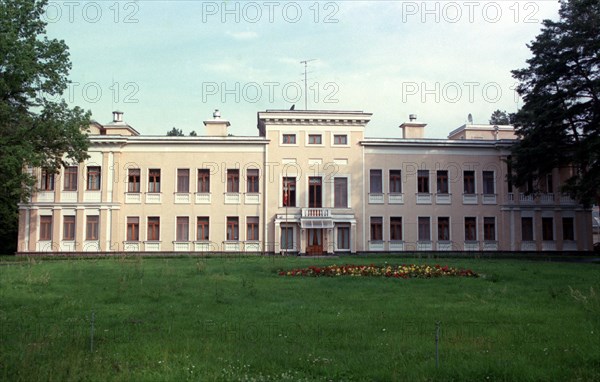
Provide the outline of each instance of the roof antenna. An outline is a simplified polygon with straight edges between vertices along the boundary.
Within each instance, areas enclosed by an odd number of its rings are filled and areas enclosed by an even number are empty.
[[[307,107],[308,92],[307,91],[307,66],[308,62],[316,61],[316,59],[311,59],[307,60],[304,60],[299,62],[304,64],[304,86],[305,106],[305,110],[308,110]]]

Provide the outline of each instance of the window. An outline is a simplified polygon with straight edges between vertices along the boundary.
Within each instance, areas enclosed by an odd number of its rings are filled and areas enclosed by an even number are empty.
[[[239,239],[239,218],[237,217],[227,217],[226,236],[226,240],[231,241],[238,241]]]
[[[283,177],[283,206],[292,207],[296,207],[296,179],[293,177]]]
[[[428,217],[419,217],[418,220],[418,241],[430,241],[431,239],[430,226],[430,218]]]
[[[378,194],[382,193],[383,188],[382,187],[382,170],[370,170],[370,193],[374,194]]]
[[[465,230],[465,241],[475,241],[477,240],[476,219],[475,217],[465,217],[465,224],[464,222]]]
[[[546,193],[553,193],[553,178],[552,174],[547,174],[546,177]]]
[[[150,169],[149,172],[149,177],[148,192],[151,193],[160,193],[161,191],[161,170],[159,169]]]
[[[257,169],[248,169],[247,172],[247,193],[258,193],[259,191],[259,170]]]
[[[100,167],[98,166],[92,166],[87,168],[87,190],[100,190],[101,180]]]
[[[160,239],[160,217],[148,217],[148,229],[147,240],[150,241],[159,241]]]
[[[529,217],[522,217],[521,220],[521,227],[522,241],[532,241],[534,240],[533,231],[533,218]]]
[[[401,170],[390,170],[389,173],[389,193],[402,193],[401,176]]]
[[[99,216],[96,215],[92,216],[91,215],[86,217],[86,240],[99,240]]]
[[[319,134],[309,134],[308,139],[308,143],[311,144],[318,144],[318,145],[322,144],[322,136]]]
[[[308,182],[309,180],[309,208],[322,208],[322,177],[309,177]]]
[[[294,134],[283,134],[282,144],[296,144],[296,135]]]
[[[294,248],[294,241],[293,243],[294,235],[294,229],[295,228],[291,227],[282,226],[281,229],[281,238],[280,242],[281,244],[281,249],[288,250],[293,250]]]
[[[197,240],[200,241],[205,241],[209,240],[209,217],[198,217],[197,220]]]
[[[495,193],[495,176],[494,171],[483,171],[483,176],[482,174],[483,182],[483,194],[490,195],[496,194]]]
[[[239,170],[237,169],[228,169],[227,172],[227,192],[230,193],[239,193]]]
[[[348,144],[347,135],[336,135],[338,134],[334,135],[334,145],[346,145]]]
[[[200,193],[209,193],[210,191],[210,173],[209,169],[199,169],[198,172],[198,179],[197,192]]]
[[[41,177],[40,190],[45,191],[53,191],[54,189],[55,174],[50,172],[46,170],[42,170]]]
[[[180,193],[189,193],[189,169],[178,169],[177,172],[177,192]]]
[[[383,240],[382,223],[382,217],[371,217],[370,221],[371,225],[371,241],[381,241]]]
[[[40,239],[38,240],[48,241],[52,240],[52,216],[40,216]]]
[[[448,194],[449,192],[448,177],[448,171],[444,170],[440,170],[438,171],[437,172],[437,193],[440,194]]]
[[[140,169],[129,169],[128,172],[128,192],[131,193],[140,193],[141,189],[140,182],[141,177],[140,176]]]
[[[403,240],[402,231],[402,217],[391,217],[390,220],[390,240],[393,241],[401,241]]]
[[[139,240],[139,217],[127,217],[127,228],[126,237],[127,241],[134,242],[140,241]]]
[[[438,217],[438,240],[441,241],[449,241],[450,239],[450,232],[449,217]]]
[[[484,217],[484,240],[487,241],[495,241],[496,239],[495,224],[495,217]]]
[[[64,191],[76,191],[77,189],[77,181],[78,167],[74,166],[70,166],[65,168],[64,177]]]
[[[418,170],[417,179],[417,192],[420,193],[429,193],[429,170]]]
[[[475,194],[475,172],[473,171],[464,171],[463,179],[464,185],[464,194]]]
[[[508,156],[506,161],[507,165],[507,182],[508,192],[511,193],[513,192],[512,175],[512,163],[511,165],[512,157],[510,156]]]
[[[189,241],[189,217],[177,217],[176,222],[176,241],[181,242],[185,242]]]
[[[550,241],[554,240],[553,225],[553,218],[549,217],[543,217],[542,220],[542,240],[546,241]]]
[[[259,217],[247,217],[247,233],[246,240],[251,241],[258,241],[259,239]]]
[[[337,232],[337,248],[341,250],[349,250],[350,248],[350,227],[346,226],[339,226]]]
[[[63,219],[63,240],[68,240],[70,241],[75,240],[75,216],[64,216]]]
[[[575,240],[574,235],[574,219],[571,217],[563,217],[562,219],[563,235],[563,240],[568,241],[566,240],[571,241]]]
[[[348,208],[348,183],[347,178],[343,177],[335,177],[334,180],[334,208]]]

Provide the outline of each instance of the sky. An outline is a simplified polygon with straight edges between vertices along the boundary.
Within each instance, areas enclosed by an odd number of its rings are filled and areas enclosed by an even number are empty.
[[[49,37],[66,40],[72,64],[70,75],[71,84],[63,96],[69,104],[91,110],[93,119],[105,124],[111,120],[113,110],[124,111],[124,120],[143,135],[164,135],[175,126],[187,135],[191,130],[204,135],[203,121],[211,118],[215,108],[231,122],[230,133],[241,136],[257,136],[257,112],[269,109],[289,109],[293,104],[297,110],[359,110],[374,114],[364,133],[370,137],[401,137],[399,126],[415,113],[419,122],[427,123],[426,138],[445,138],[450,131],[466,123],[468,114],[472,114],[474,123],[487,123],[494,109],[515,112],[523,102],[514,91],[516,83],[510,70],[523,68],[531,54],[527,46],[540,31],[542,19],[558,19],[558,1],[196,1],[110,1],[49,1],[43,16]],[[304,81],[305,64],[300,61],[307,61],[306,88]]]

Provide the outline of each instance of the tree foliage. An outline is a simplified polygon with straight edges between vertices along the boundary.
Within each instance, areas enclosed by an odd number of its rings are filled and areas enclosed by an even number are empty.
[[[541,32],[529,46],[533,56],[527,60],[527,68],[513,71],[513,76],[520,81],[517,90],[524,100],[524,105],[515,116],[514,124],[521,139],[513,149],[513,180],[517,186],[524,185],[530,179],[539,179],[554,168],[572,167],[572,175],[563,190],[587,207],[600,197],[600,0],[561,0],[560,17],[558,21],[544,20]]]
[[[71,67],[67,46],[63,40],[49,39],[46,35],[46,24],[41,18],[46,4],[46,0],[0,0],[0,231],[0,250],[4,251],[16,249],[16,235],[18,220],[18,202],[26,202],[36,190],[35,177],[24,169],[31,168],[40,168],[56,173],[66,162],[80,162],[87,158],[88,139],[85,133],[90,123],[90,114],[77,107],[71,109],[61,97],[68,84],[67,76]]]
[[[167,136],[184,136],[184,134],[182,130],[174,127],[173,126],[172,130],[171,130],[167,132]]]
[[[489,122],[490,125],[509,125],[510,123],[510,116],[506,111],[502,111],[498,109],[498,110],[494,111],[491,116]]]

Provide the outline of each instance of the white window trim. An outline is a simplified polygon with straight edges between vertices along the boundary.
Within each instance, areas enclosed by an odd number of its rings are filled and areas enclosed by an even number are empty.
[[[368,179],[368,194],[372,194],[371,189],[371,179],[370,175],[372,170],[377,170],[381,171],[381,194],[386,194],[385,189],[386,191],[385,171],[383,168],[370,168],[367,173]],[[389,170],[388,172],[388,177],[389,175]]]
[[[289,147],[297,147],[298,145],[299,135],[297,131],[280,131],[279,142],[280,146]],[[296,143],[284,143],[283,140],[283,136],[286,135],[295,135],[296,139]]]
[[[405,217],[403,216],[399,216],[395,215],[397,216],[389,216],[388,219],[389,220],[388,225],[390,228],[387,239],[388,242],[392,242],[391,235],[391,219],[392,217],[399,218],[397,217],[401,218],[401,225],[402,229],[401,230],[402,240],[399,241],[404,242],[405,242]],[[397,241],[399,240],[394,240]]]
[[[497,184],[496,176],[496,172],[495,170],[482,170],[482,194],[485,195],[496,195],[498,194],[497,189],[498,191]],[[493,174],[493,194],[485,194],[483,188],[483,173],[484,171],[487,172],[492,172]],[[475,185],[476,187],[476,182]]]
[[[344,148],[350,147],[350,138],[351,136],[349,132],[343,131],[338,131],[332,132],[334,131],[330,132],[331,147],[346,147]],[[335,144],[335,136],[337,135],[345,135],[346,137],[346,144]]]
[[[466,218],[475,218],[475,240],[469,240],[469,242],[478,242],[480,237],[479,231],[479,224],[480,222],[477,216],[464,216],[463,219],[463,241],[467,243],[466,236],[466,228],[465,224],[466,222]]]
[[[190,220],[191,220],[189,215],[176,215],[174,221],[174,231],[173,229],[174,235],[173,242],[180,242],[178,243],[187,242],[191,242],[194,241],[189,239],[193,236],[190,235]],[[187,217],[188,219],[188,240],[186,241],[178,241],[177,238],[177,219],[181,217]]]
[[[386,227],[386,221],[385,216],[381,215],[369,215],[368,224],[368,238],[367,243],[370,243],[375,241],[371,239],[371,230],[372,218],[381,218],[382,220],[382,236],[381,234],[382,239],[381,242],[385,242],[386,234],[389,236],[389,232],[387,232]]]
[[[334,236],[335,248],[334,246],[335,251],[344,252],[350,252],[352,248],[352,230],[351,225],[348,225],[344,227],[340,227],[339,225],[336,225],[334,231]],[[348,241],[349,248],[339,248],[338,245],[338,239],[337,241],[338,235],[338,230],[341,228],[347,228],[349,231],[349,243]]]
[[[300,178],[298,174],[296,173],[286,174],[284,173],[280,176],[279,181],[278,195],[279,203],[279,208],[286,208],[283,204],[283,196],[284,198],[283,189],[283,179],[287,177],[292,179],[292,177],[296,179],[296,185],[295,206],[293,207],[287,207],[288,208],[299,208],[298,203],[298,197],[299,182]]]
[[[450,216],[437,216],[436,219],[436,242],[441,242],[439,241],[447,242],[445,241],[452,242],[453,235],[452,232],[452,217]],[[448,240],[438,240],[439,234],[438,219],[442,217],[444,217],[448,218],[448,226],[449,236]]]
[[[347,207],[344,208],[351,208],[352,204],[351,195],[352,186],[351,188],[351,178],[350,174],[336,174],[330,179],[332,180],[332,184],[331,188],[330,193],[331,208],[338,208],[336,207],[335,206],[335,179],[338,178],[346,178],[347,182]]]
[[[428,242],[433,243],[432,233],[433,234],[432,228],[433,220],[433,216],[429,215],[425,216],[417,216],[417,227],[416,238],[416,242]],[[430,236],[429,240],[423,240],[423,241],[419,239],[419,219],[422,218],[429,218],[429,232]],[[404,227],[404,223],[403,221],[403,225]]]
[[[312,132],[306,131],[305,134],[305,139],[304,146],[307,147],[324,147],[325,145],[324,141],[325,139],[324,134],[321,132]],[[321,144],[310,144],[309,141],[309,136],[312,135],[317,135],[321,136]]]

